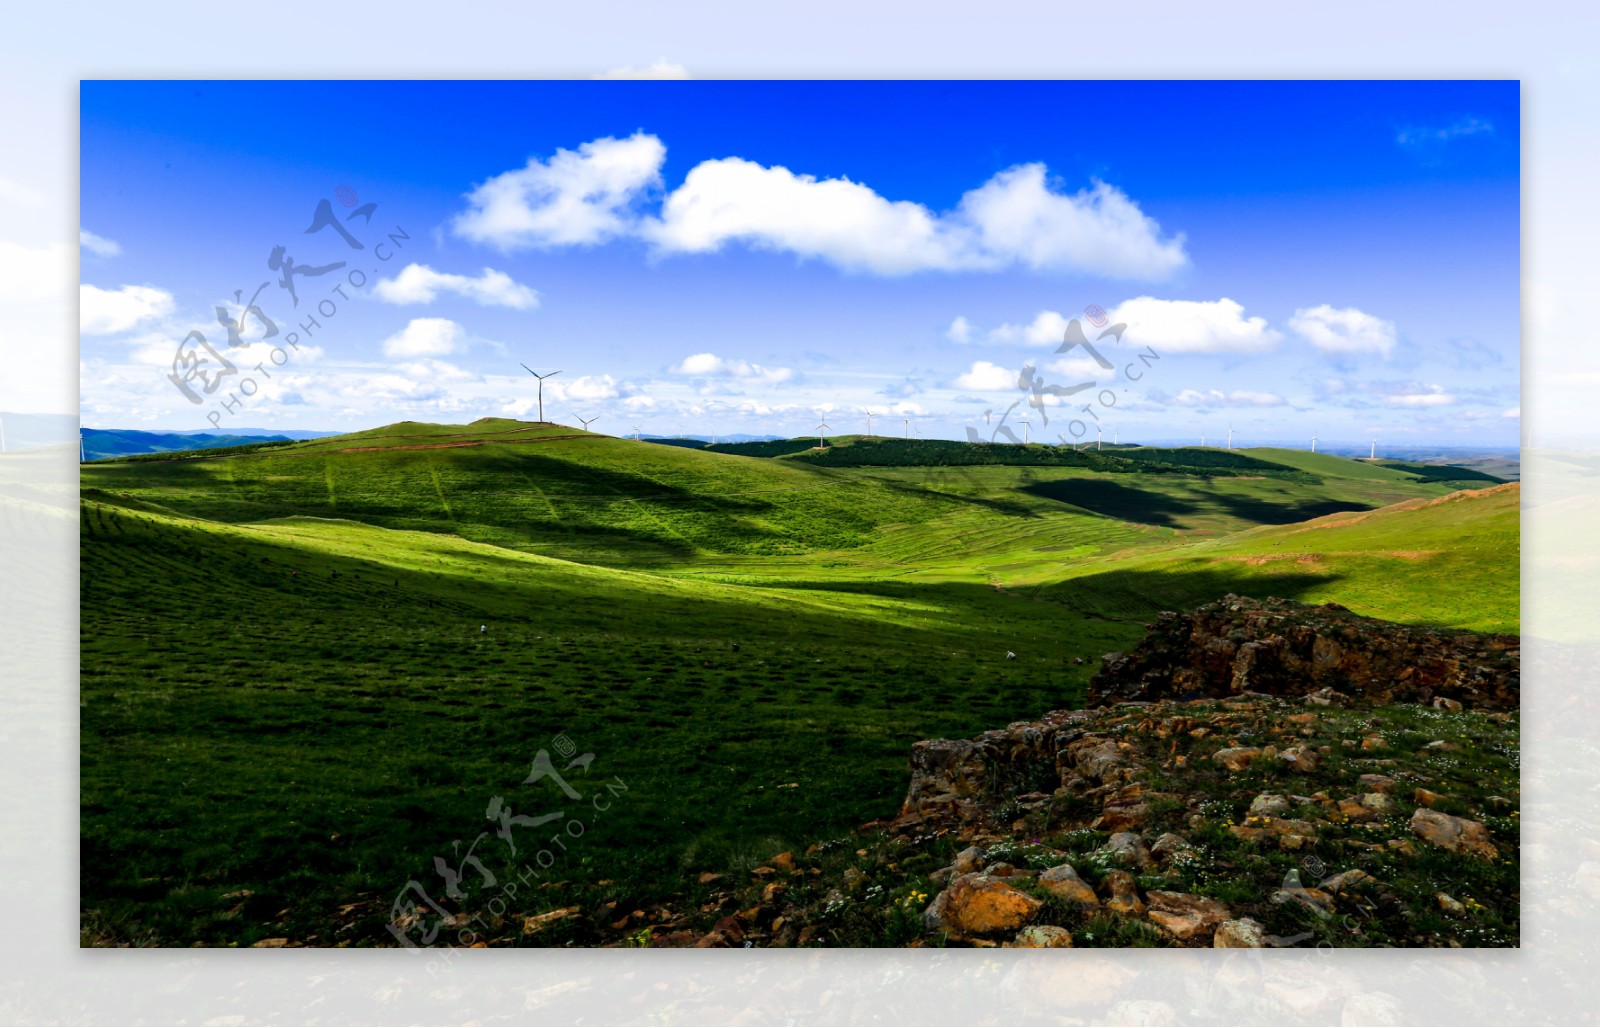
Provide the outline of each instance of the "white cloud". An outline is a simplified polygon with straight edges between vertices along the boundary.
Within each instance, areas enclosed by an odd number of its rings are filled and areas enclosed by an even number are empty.
[[[1272,349],[1282,337],[1260,317],[1243,317],[1243,306],[1228,298],[1211,301],[1160,300],[1146,295],[1119,304],[1110,314],[1112,322],[1127,322],[1126,340],[1142,346],[1149,345],[1162,352],[1183,353],[1260,352]]]
[[[1401,129],[1396,135],[1396,142],[1403,146],[1415,147],[1423,145],[1444,143],[1460,137],[1493,133],[1494,127],[1492,123],[1483,119],[1468,116],[1460,118],[1445,127],[1409,127]]]
[[[946,338],[953,342],[964,344],[972,341],[973,327],[969,321],[963,316],[957,316],[945,331]]]
[[[1271,393],[1246,390],[1237,390],[1226,392],[1215,389],[1200,391],[1185,388],[1169,400],[1173,405],[1195,407],[1236,407],[1257,406],[1261,407],[1280,406],[1285,403],[1282,397]]]
[[[974,361],[968,371],[956,377],[949,385],[953,388],[976,391],[1014,390],[1018,388],[1018,371],[1005,368],[987,361]]]
[[[681,65],[671,63],[660,57],[656,62],[644,68],[636,68],[629,66],[612,69],[594,76],[595,79],[687,79],[691,77],[687,70]]]
[[[748,383],[769,385],[781,383],[794,377],[792,368],[770,368],[738,359],[725,359],[708,352],[689,356],[671,369],[676,374],[698,377],[725,377]]]
[[[80,229],[80,245],[95,255],[107,258],[121,255],[122,249],[118,243],[85,230]]]
[[[1520,419],[1520,406],[1515,406],[1507,409],[1501,412],[1501,417],[1505,418],[1516,419]]]
[[[128,331],[145,322],[171,314],[174,308],[173,295],[156,287],[125,285],[115,290],[108,290],[84,283],[80,288],[80,331],[85,334],[109,334]]]
[[[606,137],[581,144],[575,152],[560,148],[548,161],[530,157],[525,167],[497,175],[475,188],[468,196],[470,209],[454,218],[453,231],[464,238],[508,251],[527,248],[595,244],[627,234],[635,222],[628,208],[649,188],[658,184],[666,149],[657,137],[640,132],[622,140]]]
[[[1312,343],[1316,348],[1324,352],[1340,354],[1373,353],[1387,355],[1396,344],[1396,332],[1394,324],[1354,308],[1335,309],[1330,305],[1324,304],[1316,307],[1297,310],[1289,322],[1289,327]]]
[[[1033,346],[1057,345],[1063,341],[1070,320],[1058,312],[1046,310],[1038,313],[1032,321],[1025,325],[1006,323],[988,332],[985,338],[987,342],[995,344],[1021,344]]]
[[[1118,188],[1099,181],[1073,194],[1061,191],[1040,162],[1012,166],[964,194],[954,209],[940,214],[917,202],[887,199],[866,185],[843,178],[824,179],[735,157],[701,161],[662,202],[657,217],[641,217],[634,208],[660,183],[666,148],[658,137],[640,131],[626,139],[600,138],[490,178],[468,194],[469,208],[453,220],[457,235],[506,250],[599,243],[630,235],[650,240],[658,253],[708,253],[734,242],[826,261],[846,269],[894,276],[929,270],[998,270],[1008,268],[1083,272],[1111,278],[1162,278],[1189,263],[1182,236],[1163,237],[1160,225]],[[662,65],[650,71],[682,70]]]
[[[460,325],[448,319],[438,318],[418,318],[410,321],[404,329],[385,340],[382,345],[384,355],[391,357],[427,357],[448,355],[464,349],[464,331]]]
[[[1399,406],[1418,407],[1426,407],[1450,405],[1457,403],[1457,398],[1438,384],[1422,387],[1412,387],[1404,391],[1392,392],[1383,395],[1386,402]]]
[[[516,309],[533,309],[539,305],[539,296],[535,290],[515,282],[505,273],[485,267],[476,278],[457,274],[439,272],[426,265],[411,263],[394,278],[381,280],[374,285],[374,293],[379,299],[398,305],[431,303],[441,292],[454,293],[486,306],[501,306]]]
[[[1076,270],[1111,278],[1163,278],[1187,264],[1182,235],[1166,240],[1160,239],[1160,226],[1123,192],[1102,181],[1071,196],[1051,190],[1043,163],[1030,163],[1005,170],[962,198],[956,216],[976,228],[980,252],[1002,263],[1018,263],[1037,270]]]
[[[732,157],[701,162],[664,201],[659,221],[644,223],[645,234],[664,252],[712,253],[731,241],[823,260],[849,270],[895,275],[931,270],[994,270],[1016,266],[1040,270],[1072,270],[1112,277],[1163,277],[1187,263],[1181,238],[1161,240],[1159,225],[1118,189],[1102,182],[1072,195],[1051,190],[1043,164],[1020,165],[1001,172],[964,196],[953,211],[940,215],[915,202],[889,200],[865,185],[843,178],[823,179]]]
[[[595,376],[581,376],[566,382],[556,379],[551,380],[551,393],[557,400],[577,400],[584,401],[616,398],[633,391],[632,387],[619,383],[609,374]]]

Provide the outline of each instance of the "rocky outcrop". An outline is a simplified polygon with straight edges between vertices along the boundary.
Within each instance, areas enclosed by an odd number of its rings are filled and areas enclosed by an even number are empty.
[[[1310,605],[1282,599],[1257,600],[1231,595],[1186,613],[1162,612],[1138,647],[1130,653],[1109,653],[1090,682],[1088,702],[1091,707],[1130,701],[1176,700],[1255,693],[1299,697],[1325,688],[1371,703],[1461,704],[1477,709],[1515,709],[1520,695],[1519,638],[1403,625],[1360,616],[1337,604]]]

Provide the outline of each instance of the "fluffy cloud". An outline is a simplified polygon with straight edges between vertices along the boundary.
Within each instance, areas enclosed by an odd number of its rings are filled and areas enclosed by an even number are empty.
[[[120,255],[122,251],[120,245],[113,241],[97,235],[86,230],[80,230],[80,246],[98,256],[108,258]]]
[[[645,226],[646,233],[662,252],[713,252],[731,242],[825,260],[845,269],[893,276],[931,270],[992,270],[1020,266],[1036,270],[1071,270],[1113,277],[1161,278],[1187,263],[1181,239],[1161,240],[1160,227],[1123,193],[1104,182],[1072,195],[1051,190],[1043,164],[1029,164],[1007,169],[965,195],[953,211],[940,215],[915,202],[889,200],[865,185],[844,178],[822,179],[734,157],[701,162],[663,202],[660,219]]]
[[[745,383],[770,385],[784,382],[793,378],[793,371],[788,368],[771,368],[737,359],[725,359],[711,353],[699,353],[686,358],[671,369],[674,373],[693,377],[710,378],[714,377],[735,379]]]
[[[1501,417],[1512,419],[1520,419],[1520,406],[1515,406],[1507,409],[1501,412]]]
[[[956,377],[950,384],[952,388],[982,392],[1002,390],[1014,390],[1018,388],[1018,371],[980,360],[972,363],[969,370]]]
[[[385,356],[400,358],[442,356],[457,352],[465,348],[464,331],[460,325],[448,319],[438,318],[421,318],[411,320],[404,329],[385,340],[382,345]]]
[[[1160,300],[1146,295],[1119,304],[1110,314],[1112,322],[1127,322],[1126,340],[1154,347],[1164,353],[1254,353],[1272,349],[1282,337],[1260,317],[1243,317],[1243,306],[1228,298],[1211,301]]]
[[[470,208],[452,222],[457,235],[506,250],[598,243],[630,234],[645,238],[662,254],[714,252],[733,243],[826,261],[844,269],[887,275],[930,271],[1027,269],[1080,272],[1115,278],[1162,278],[1188,263],[1182,236],[1164,237],[1160,225],[1118,188],[1100,181],[1073,194],[1061,191],[1038,162],[1010,167],[964,195],[953,210],[939,213],[917,202],[887,199],[868,186],[845,178],[824,179],[735,157],[701,161],[662,202],[658,217],[643,217],[634,209],[650,190],[660,186],[665,147],[657,137],[641,132],[626,139],[600,138],[489,179],[468,195]]]
[[[959,316],[954,319],[946,330],[945,335],[950,341],[962,344],[971,342],[973,338],[973,326],[964,316]]]
[[[1386,356],[1396,344],[1395,324],[1353,308],[1336,309],[1325,304],[1316,307],[1297,310],[1288,325],[1322,352],[1341,354],[1376,353]]]
[[[635,223],[629,207],[649,188],[658,184],[666,147],[654,136],[637,132],[624,140],[606,137],[581,144],[575,152],[560,148],[547,162],[532,157],[523,168],[496,175],[468,194],[470,209],[454,218],[452,229],[462,237],[504,250],[596,244],[627,234]]]
[[[1191,389],[1184,389],[1170,399],[1171,403],[1178,406],[1201,407],[1245,407],[1254,406],[1261,407],[1280,406],[1285,403],[1282,397],[1271,393],[1246,390],[1237,390],[1226,392],[1214,389],[1199,391]]]
[[[426,265],[411,263],[394,278],[381,280],[374,285],[374,293],[380,300],[399,305],[431,303],[441,292],[454,293],[486,306],[501,306],[516,309],[532,309],[539,305],[539,297],[535,290],[515,282],[504,273],[487,267],[476,277],[439,272]]]
[[[115,290],[103,289],[83,283],[80,287],[80,331],[85,334],[109,334],[128,331],[146,322],[169,315],[174,311],[174,299],[170,293],[155,287],[125,285]]]

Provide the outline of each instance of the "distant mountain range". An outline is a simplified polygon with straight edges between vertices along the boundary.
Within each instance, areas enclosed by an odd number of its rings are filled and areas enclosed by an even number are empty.
[[[282,442],[319,438],[339,433],[298,430],[243,429],[225,434],[216,434],[200,431],[149,432],[136,430],[114,430],[85,428],[82,432],[85,459],[92,460],[141,454],[199,450],[246,445],[265,442]]]

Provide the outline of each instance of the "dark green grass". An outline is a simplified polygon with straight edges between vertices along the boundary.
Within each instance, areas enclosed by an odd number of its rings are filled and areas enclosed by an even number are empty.
[[[1125,645],[1131,627],[1094,623],[1064,638],[1055,609],[974,586],[929,587],[915,599],[933,612],[898,624],[861,591],[825,607],[807,591],[762,590],[763,603],[735,602],[739,590],[589,570],[589,587],[573,589],[560,565],[514,555],[498,566],[490,549],[414,535],[363,550],[374,529],[304,522],[273,530],[230,529],[89,502],[83,516],[82,902],[92,942],[235,944],[275,935],[334,943],[340,905],[358,900],[389,902],[411,878],[438,884],[431,860],[490,827],[485,805],[498,794],[522,814],[558,809],[554,789],[521,786],[535,752],[563,732],[596,759],[579,787],[621,778],[627,788],[551,875],[590,885],[607,879],[634,904],[669,899],[688,888],[687,871],[742,841],[843,831],[898,805],[910,742],[932,735],[962,734],[1079,701],[1087,668],[1067,663],[1068,654]],[[386,942],[380,923],[355,931],[362,943]],[[242,910],[223,895],[251,890]],[[489,865],[503,877],[517,861]]]

